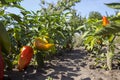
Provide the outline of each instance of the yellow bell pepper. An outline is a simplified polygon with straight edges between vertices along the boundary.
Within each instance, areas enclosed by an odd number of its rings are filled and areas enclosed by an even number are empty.
[[[34,44],[34,46],[38,49],[44,51],[42,50],[46,51],[50,49],[54,46],[54,44],[48,43],[47,39],[46,41],[39,38],[36,38]]]

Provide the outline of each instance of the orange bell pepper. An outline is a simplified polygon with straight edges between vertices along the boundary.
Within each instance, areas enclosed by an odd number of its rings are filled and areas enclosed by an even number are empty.
[[[102,18],[103,24],[101,25],[105,26],[109,24],[109,22],[106,16],[103,16]]]

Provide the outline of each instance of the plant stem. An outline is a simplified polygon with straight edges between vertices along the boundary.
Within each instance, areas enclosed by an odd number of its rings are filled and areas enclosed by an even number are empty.
[[[116,36],[117,35],[115,35],[112,40],[108,46],[109,49],[106,55],[107,59],[107,66],[109,70],[112,70],[112,66],[114,54],[113,41],[115,40]]]

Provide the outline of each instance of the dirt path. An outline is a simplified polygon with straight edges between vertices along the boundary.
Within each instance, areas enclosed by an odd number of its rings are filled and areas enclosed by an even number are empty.
[[[88,54],[84,51],[79,49],[76,49],[69,53],[65,53],[61,56],[58,56],[60,57],[54,59],[48,63],[46,63],[46,67],[43,69],[36,69],[32,67],[28,67],[25,71],[21,72],[16,71],[18,70],[8,71],[6,73],[6,77],[8,74],[11,79],[12,80],[45,80],[48,76],[49,78],[49,76],[53,78],[53,80],[120,80],[120,71],[118,70],[107,71],[100,69],[89,69],[89,65],[91,62],[91,61],[87,55]]]

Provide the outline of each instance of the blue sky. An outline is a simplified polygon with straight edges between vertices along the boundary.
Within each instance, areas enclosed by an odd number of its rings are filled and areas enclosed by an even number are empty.
[[[101,13],[102,15],[106,15],[106,11],[108,14],[108,15],[115,14],[115,12],[116,10],[110,8],[105,5],[104,4],[104,3],[119,2],[120,2],[120,0],[81,0],[81,2],[76,4],[73,8],[77,10],[77,13],[81,14],[83,17],[84,15],[84,17],[89,15],[89,12],[93,11],[97,11]],[[23,0],[21,3],[22,6],[26,9],[32,11],[36,11],[40,9],[40,0]],[[8,11],[11,12],[19,14],[19,10],[15,9],[10,9],[9,7]],[[45,1],[53,3],[55,3],[59,0],[45,0]]]
[[[74,7],[77,11],[79,13],[83,16],[88,16],[89,14],[89,12],[94,11],[100,12],[102,15],[106,15],[106,11],[108,14],[108,15],[115,14],[115,11],[117,10],[113,9],[112,9],[108,7],[105,5],[103,4],[105,3],[118,2],[120,2],[120,0],[81,0],[81,2],[76,4],[76,6]]]

